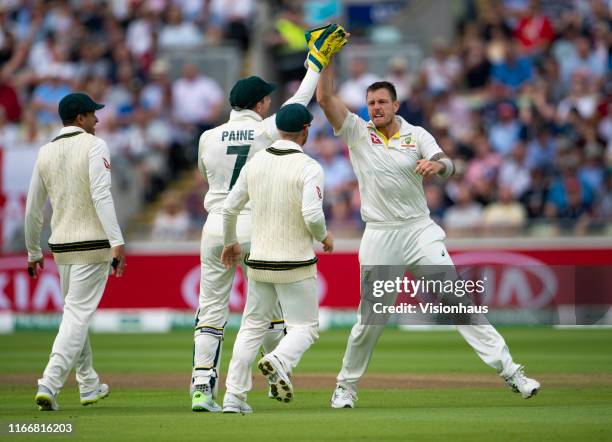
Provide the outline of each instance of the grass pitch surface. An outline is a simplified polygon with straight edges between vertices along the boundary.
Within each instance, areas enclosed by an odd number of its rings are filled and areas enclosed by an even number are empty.
[[[42,373],[54,338],[54,333],[34,332],[0,336],[0,440],[195,440],[252,441],[277,439],[300,440],[465,440],[604,441],[612,439],[612,330],[555,330],[543,328],[500,328],[516,361],[527,365],[527,374],[542,380],[542,391],[535,397],[526,401],[511,392],[492,370],[483,364],[456,332],[404,332],[388,329],[378,344],[354,410],[331,410],[329,402],[349,331],[339,330],[322,333],[320,339],[306,355],[295,374],[296,399],[288,405],[267,399],[261,376],[255,370],[256,388],[248,398],[255,411],[252,416],[191,413],[187,391],[191,362],[191,332],[179,332],[163,335],[93,335],[94,363],[103,381],[109,381],[111,396],[94,406],[81,407],[73,378],[58,397],[62,411],[51,413],[38,413],[33,402],[36,378]],[[7,424],[26,423],[71,422],[76,430],[74,436],[7,434]],[[234,334],[227,334],[222,371],[226,372]]]

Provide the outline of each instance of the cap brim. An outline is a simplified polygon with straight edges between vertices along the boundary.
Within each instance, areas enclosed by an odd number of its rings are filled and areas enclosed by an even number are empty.
[[[267,94],[265,95],[269,95],[276,90],[277,90],[277,86],[276,83],[267,83],[266,86]]]
[[[105,105],[103,104],[95,103],[94,106],[94,111],[97,110],[99,110],[105,107]]]

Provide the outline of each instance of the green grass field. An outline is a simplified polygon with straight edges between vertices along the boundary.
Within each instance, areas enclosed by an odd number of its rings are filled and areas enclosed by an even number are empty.
[[[90,407],[81,407],[73,377],[59,397],[62,411],[54,413],[38,413],[33,402],[36,378],[42,374],[55,334],[42,332],[20,333],[0,337],[0,440],[160,440],[269,440],[284,438],[288,440],[441,440],[445,438],[457,441],[505,440],[520,441],[607,441],[612,439],[612,330],[556,330],[544,328],[501,328],[516,361],[526,365],[528,374],[541,380],[543,388],[536,398],[524,400],[509,390],[455,332],[404,332],[392,329],[386,331],[377,347],[354,410],[331,410],[329,401],[349,330],[325,331],[295,372],[296,400],[288,405],[267,399],[260,373],[255,372],[256,388],[248,398],[256,413],[247,416],[198,413],[191,412],[187,391],[191,364],[191,332],[177,332],[163,335],[109,334],[92,336],[95,366],[102,378],[111,384],[110,398]],[[5,429],[10,422],[71,422],[75,427],[75,436],[9,435]],[[234,334],[226,337],[222,371],[226,372]]]

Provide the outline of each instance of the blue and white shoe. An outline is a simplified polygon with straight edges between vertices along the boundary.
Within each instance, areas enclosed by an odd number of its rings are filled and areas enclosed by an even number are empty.
[[[105,398],[109,396],[109,386],[106,384],[100,384],[97,390],[87,393],[81,393],[80,397],[80,401],[83,406],[85,406],[97,403],[100,400]]]
[[[57,401],[57,394],[53,394],[50,389],[43,385],[39,385],[37,393],[35,397],[35,401],[40,411],[56,411],[60,409],[60,407]]]

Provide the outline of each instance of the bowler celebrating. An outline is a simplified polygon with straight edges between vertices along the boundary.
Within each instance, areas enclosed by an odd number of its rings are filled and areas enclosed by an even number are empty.
[[[446,178],[454,173],[453,163],[443,152],[430,133],[421,127],[412,125],[396,114],[400,104],[397,100],[395,88],[390,82],[375,82],[368,87],[366,98],[370,121],[366,122],[348,110],[341,100],[333,95],[333,72],[329,68],[322,74],[317,90],[317,99],[335,132],[348,145],[351,162],[358,180],[361,199],[361,214],[366,226],[359,250],[360,265],[404,265],[410,272],[417,273],[419,265],[454,266],[444,244],[445,232],[430,218],[422,184],[422,178],[435,174]],[[528,399],[540,389],[540,383],[523,375],[523,367],[515,363],[503,338],[489,323],[485,325],[458,325],[457,329],[485,363],[494,368],[513,390]],[[376,343],[383,330],[384,325],[361,325],[360,315],[350,334],[341,370],[337,377],[337,386],[331,401],[332,408],[353,408],[357,395],[357,383],[366,370]]]

